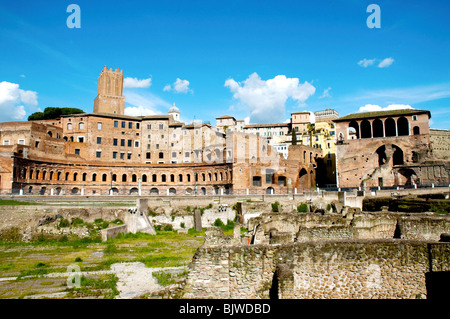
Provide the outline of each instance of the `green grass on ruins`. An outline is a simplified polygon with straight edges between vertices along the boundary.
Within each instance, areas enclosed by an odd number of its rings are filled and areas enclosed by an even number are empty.
[[[190,228],[187,234],[179,234],[175,231],[157,231],[156,236],[144,233],[128,234],[120,234],[116,238],[103,242],[97,237],[81,239],[71,238],[43,237],[28,243],[22,242],[0,241],[0,277],[17,277],[16,282],[35,280],[47,274],[53,273],[66,272],[68,266],[76,264],[80,267],[81,272],[104,270],[110,270],[112,264],[120,262],[142,262],[148,267],[171,267],[186,266],[191,262],[196,249],[203,244],[205,231],[198,232]],[[0,298],[14,298],[22,296],[25,292],[19,289],[14,295],[11,289],[0,284]]]

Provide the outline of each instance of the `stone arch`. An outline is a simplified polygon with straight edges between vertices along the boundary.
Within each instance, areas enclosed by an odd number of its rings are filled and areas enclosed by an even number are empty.
[[[48,189],[44,186],[42,187],[41,188],[39,194],[41,195],[45,195],[46,193],[46,189]]]
[[[299,187],[307,187],[308,185],[308,173],[306,169],[304,168],[302,168],[299,173]]]
[[[398,136],[408,136],[409,134],[410,129],[409,128],[409,122],[405,117],[401,117],[397,119]]]
[[[394,149],[393,156],[393,165],[403,165],[404,163],[404,154],[402,149],[395,145],[392,145],[393,149]]]
[[[131,187],[129,194],[132,195],[138,195],[139,193],[139,191],[137,187],[133,187],[132,189]]]
[[[268,187],[266,190],[266,194],[275,194],[275,191],[273,187]]]
[[[349,126],[348,131],[350,136],[350,132],[352,131],[356,134],[356,138],[359,139],[360,137],[359,124],[354,120],[349,123]],[[354,130],[351,130],[352,129]]]
[[[401,185],[410,186],[416,183],[417,179],[417,176],[414,170],[413,169],[403,168],[401,169],[399,169],[398,172],[401,176],[401,180],[399,180],[399,184]]]
[[[380,137],[384,137],[384,131],[383,122],[379,119],[375,119],[372,124],[373,136],[375,138]]]
[[[176,195],[176,193],[177,193],[175,188],[171,187],[173,188],[169,188],[169,195]]]
[[[387,118],[385,121],[385,136],[388,137],[392,137],[397,135],[396,123],[394,119],[390,118]]]
[[[114,187],[110,189],[112,190],[111,191],[113,195],[118,195],[119,193],[119,192],[118,188]]]
[[[159,191],[158,188],[154,188],[150,189],[150,195],[159,195]]]
[[[363,120],[361,123],[361,138],[371,138],[372,136],[372,127],[371,123],[367,120]]]
[[[72,187],[71,193],[72,195],[76,195],[80,194],[80,189],[78,187],[74,187],[73,189]]]
[[[56,187],[55,190],[55,195],[62,195],[62,188],[60,187]]]
[[[192,188],[188,187],[190,188],[186,188],[185,194],[188,195],[192,195],[193,191]]]
[[[380,166],[386,163],[387,158],[386,153],[386,146],[382,145],[384,146],[380,146],[376,151],[376,152],[378,156],[378,165]]]
[[[206,195],[206,188],[205,187],[201,187],[200,192],[201,195]]]

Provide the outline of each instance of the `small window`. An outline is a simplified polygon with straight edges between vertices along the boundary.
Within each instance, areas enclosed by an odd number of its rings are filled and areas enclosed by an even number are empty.
[[[122,159],[123,160],[125,155],[124,151],[123,153],[122,151],[120,154],[120,159]]]
[[[164,125],[163,124],[159,124],[159,129],[163,129],[164,127]]]
[[[80,149],[75,149],[75,155],[80,155]]]
[[[151,129],[151,124],[147,124],[147,129],[151,130],[149,129]]]
[[[112,158],[115,159],[117,158],[117,152],[113,152],[112,154]]]
[[[114,121],[114,127],[118,127],[118,121]]]
[[[129,122],[128,128],[131,129],[133,128],[133,123],[131,122]]]
[[[97,151],[96,154],[96,158],[101,158],[101,151]]]
[[[3,145],[10,145],[10,141],[8,140],[4,140],[3,143]]]
[[[128,140],[128,147],[132,147],[132,143],[133,141],[132,140]]]
[[[80,130],[84,129],[84,123],[82,122],[79,123],[79,128]]]
[[[190,157],[190,153],[189,152],[185,152],[185,157]]]
[[[19,139],[18,142],[18,144],[23,145],[25,145],[25,140],[23,139]]]
[[[151,152],[147,152],[146,155],[146,159],[151,159]]]
[[[134,147],[137,148],[139,147],[139,141],[135,141],[134,143]]]
[[[121,139],[121,146],[125,146],[125,139]]]
[[[164,158],[164,153],[162,152],[159,153],[159,158],[162,159]]]
[[[118,144],[118,139],[114,138],[113,141],[113,146],[117,146]]]
[[[172,152],[172,158],[175,158],[176,156],[176,152]]]
[[[83,143],[84,141],[84,137],[78,137],[77,140],[79,143]]]
[[[417,115],[413,115],[412,117],[413,121],[416,121],[417,119]]]
[[[72,123],[68,123],[67,126],[67,130],[72,130]]]
[[[98,130],[102,130],[102,122],[98,122],[97,125]]]
[[[127,155],[127,159],[130,160],[132,155],[133,154],[129,152]]]
[[[140,124],[138,123],[136,123],[136,129],[139,129],[140,128]]]
[[[122,121],[121,126],[123,128],[127,127],[126,126],[126,125],[125,121]]]
[[[102,142],[102,138],[101,137],[97,137],[97,144],[101,144]]]

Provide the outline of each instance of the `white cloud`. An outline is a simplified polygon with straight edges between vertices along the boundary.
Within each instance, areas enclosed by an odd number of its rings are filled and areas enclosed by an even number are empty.
[[[3,121],[18,120],[22,120],[25,118],[26,114],[25,108],[23,104],[28,105],[35,106],[38,104],[37,97],[37,92],[32,91],[28,90],[23,90],[19,88],[19,84],[4,81],[0,83],[0,110],[1,114],[0,119]]]
[[[366,104],[366,105],[359,108],[358,112],[363,112],[382,111],[392,110],[405,109],[413,109],[410,105],[398,104],[392,104],[385,107],[384,108],[378,105],[370,104]]]
[[[375,62],[379,61],[378,59],[368,59],[364,58],[358,62],[358,66],[359,65],[362,67],[366,68],[375,64]],[[377,64],[378,68],[382,68],[389,67],[394,61],[394,59],[390,57],[389,57],[382,60]]]
[[[378,66],[380,68],[384,68],[390,66],[394,61],[394,59],[389,57],[390,58],[386,58],[379,63]]]
[[[286,102],[289,98],[296,101],[300,104],[306,101],[309,97],[315,93],[315,87],[306,81],[301,85],[298,78],[288,78],[284,75],[277,75],[272,79],[266,80],[262,80],[256,72],[248,77],[244,82],[237,82],[233,79],[229,79],[225,81],[225,87],[228,87],[233,94],[233,98],[239,100],[243,108],[250,112],[250,117],[252,122],[261,123],[279,122],[284,120],[285,106]]]
[[[139,80],[136,78],[134,78],[128,77],[124,79],[123,87],[126,88],[147,88],[151,86],[151,78],[150,78]]]
[[[364,59],[359,61],[358,64],[359,65],[365,68],[369,66],[374,64],[375,63],[375,59],[368,59],[364,58]]]
[[[140,94],[133,92],[129,90],[125,90],[124,93],[126,103],[125,112],[126,115],[139,116],[162,114],[159,108],[170,108],[171,104],[157,96],[151,93],[147,92]]]
[[[193,89],[192,91],[189,87],[190,82],[187,80],[183,80],[179,78],[177,78],[175,82],[172,85],[168,84],[163,88],[163,91],[173,91],[176,93],[186,93],[190,92],[193,93]]]

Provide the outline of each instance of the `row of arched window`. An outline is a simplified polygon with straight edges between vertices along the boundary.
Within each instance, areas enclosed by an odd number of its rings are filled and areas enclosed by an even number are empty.
[[[90,174],[86,173],[70,172],[58,172],[35,169],[30,169],[28,173],[26,168],[22,168],[20,172],[17,176],[22,179],[37,180],[73,181],[92,182],[138,182],[138,174],[126,174],[104,173],[100,174],[94,173]],[[163,173],[155,174],[140,174],[141,182],[146,183],[150,182],[154,183],[161,182],[163,183],[168,182],[172,183],[183,182],[210,182],[231,181],[232,177],[232,173],[227,171],[215,171],[217,172],[177,174],[167,174]]]
[[[392,118],[387,118],[383,121],[382,119],[375,119],[371,122],[368,120],[363,120],[359,123],[354,120],[349,123],[349,132],[353,132],[356,136],[357,139],[364,138],[392,137],[399,136],[407,136],[411,135],[410,128],[410,124],[408,120],[404,117],[399,117],[397,121]],[[420,135],[420,126],[413,126],[412,135]],[[344,139],[343,133],[339,133],[339,139],[342,140]]]

